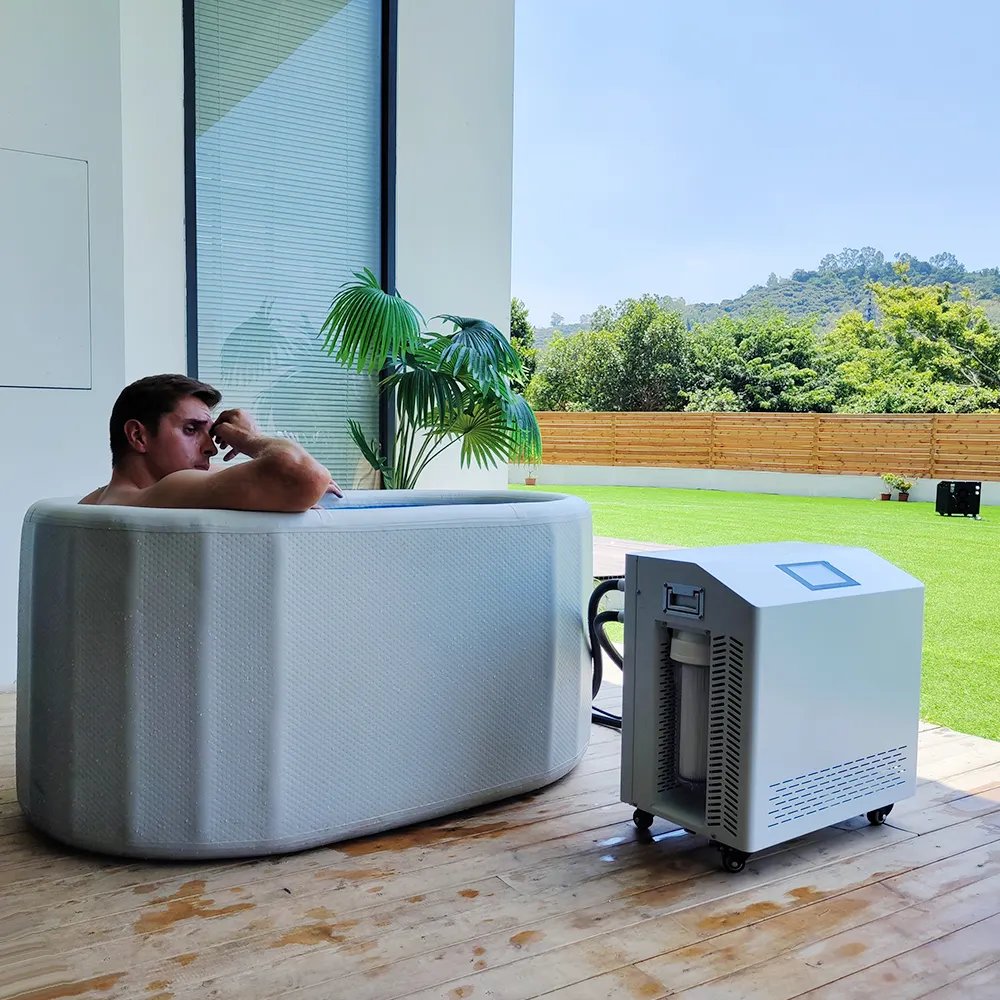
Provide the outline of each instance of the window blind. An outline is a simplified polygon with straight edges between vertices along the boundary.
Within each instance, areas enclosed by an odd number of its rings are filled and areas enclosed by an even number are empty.
[[[198,374],[223,392],[223,405],[249,408],[266,432],[295,438],[328,467],[342,485],[350,485],[360,456],[349,435],[348,419],[358,419],[371,439],[378,435],[377,386],[374,377],[350,373],[325,353],[319,331],[338,286],[365,266],[379,273],[380,193],[380,57],[381,5],[379,0],[194,0],[194,84]]]

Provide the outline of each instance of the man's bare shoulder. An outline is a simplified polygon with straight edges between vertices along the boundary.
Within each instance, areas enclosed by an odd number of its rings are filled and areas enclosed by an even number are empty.
[[[107,486],[99,488],[81,499],[78,503],[82,505],[107,505],[112,506],[137,505],[139,495],[147,491],[134,487],[117,485],[112,483]]]
[[[103,497],[109,487],[104,486],[96,489],[79,500],[77,504],[86,505],[100,505],[103,501]]]

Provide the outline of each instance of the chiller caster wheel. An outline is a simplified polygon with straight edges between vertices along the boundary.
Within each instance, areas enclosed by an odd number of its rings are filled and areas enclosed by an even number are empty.
[[[750,855],[733,848],[722,847],[722,864],[725,871],[732,873],[737,873],[743,871]]]
[[[650,813],[637,808],[633,815],[633,821],[636,827],[640,830],[648,830],[652,825],[655,817]]]
[[[890,805],[868,812],[866,817],[869,823],[874,826],[882,825],[894,806],[891,803]]]

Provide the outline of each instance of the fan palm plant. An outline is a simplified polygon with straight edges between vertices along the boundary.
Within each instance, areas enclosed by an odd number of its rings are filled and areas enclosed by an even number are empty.
[[[496,466],[500,462],[540,459],[542,438],[533,412],[521,395],[509,386],[522,375],[521,360],[506,338],[486,320],[449,315],[435,316],[453,327],[450,333],[427,332],[422,314],[406,300],[381,288],[374,274],[367,268],[341,287],[321,331],[327,353],[358,372],[381,373],[379,393],[395,392],[396,426],[391,461],[380,453],[378,442],[367,440],[358,421],[348,421],[352,437],[367,461],[381,473],[386,488],[412,489],[430,462],[451,446],[460,444],[462,465]]]

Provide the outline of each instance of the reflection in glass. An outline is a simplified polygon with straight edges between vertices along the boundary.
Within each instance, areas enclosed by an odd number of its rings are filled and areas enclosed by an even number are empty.
[[[348,433],[348,419],[358,419],[372,438],[378,433],[376,385],[371,377],[350,374],[323,352],[319,330],[338,285],[363,266],[379,271],[380,143],[380,0],[287,0],[279,5],[262,0],[195,0],[195,51],[198,343],[199,376],[223,390],[225,406],[250,407],[266,431],[294,436],[330,468],[334,476],[350,484],[359,457]]]

